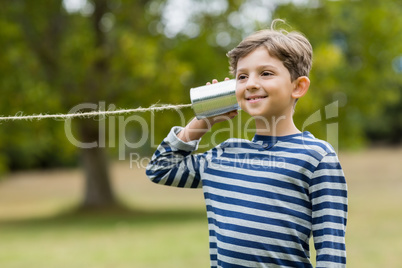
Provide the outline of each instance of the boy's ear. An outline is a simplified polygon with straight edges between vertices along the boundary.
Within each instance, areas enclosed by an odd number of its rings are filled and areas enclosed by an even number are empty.
[[[310,82],[309,78],[305,76],[301,76],[294,81],[295,85],[295,86],[292,93],[292,97],[296,99],[297,99],[305,95],[307,92],[309,88]]]

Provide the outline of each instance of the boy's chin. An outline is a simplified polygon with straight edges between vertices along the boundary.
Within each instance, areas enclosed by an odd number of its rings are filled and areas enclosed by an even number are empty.
[[[257,119],[267,119],[272,118],[273,114],[272,116],[261,113],[255,112],[247,112],[246,110],[247,115],[248,113],[252,118]]]
[[[279,115],[274,112],[276,111],[272,111],[261,109],[262,110],[256,109],[248,109],[248,107],[241,107],[240,105],[241,110],[249,115],[255,119],[262,119],[271,120],[280,117],[287,116],[285,115]]]
[[[243,111],[252,117],[266,117],[262,111],[255,109],[247,109],[247,107],[243,107],[245,108],[241,108],[242,110]]]
[[[265,121],[278,120],[278,119],[282,120],[286,118],[286,115],[280,115],[272,113],[260,113],[252,112],[250,113],[246,111],[250,116],[256,120],[267,120]]]

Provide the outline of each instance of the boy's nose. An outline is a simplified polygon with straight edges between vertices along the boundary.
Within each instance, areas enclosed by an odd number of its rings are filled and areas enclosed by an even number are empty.
[[[260,85],[259,87],[258,79],[254,77],[250,76],[249,77],[247,80],[247,82],[246,89],[248,90],[252,90],[259,89]]]

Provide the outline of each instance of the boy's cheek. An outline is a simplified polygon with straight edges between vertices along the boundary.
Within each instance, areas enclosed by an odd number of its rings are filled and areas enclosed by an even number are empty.
[[[241,101],[243,97],[242,98],[243,94],[243,91],[240,89],[236,88],[236,89],[235,93],[237,101],[240,103],[240,101]]]
[[[243,98],[237,94],[236,93],[236,97],[239,107],[242,108],[241,105],[242,107],[242,102]]]

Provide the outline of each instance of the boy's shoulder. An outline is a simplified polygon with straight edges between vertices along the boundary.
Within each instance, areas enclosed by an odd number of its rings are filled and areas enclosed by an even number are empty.
[[[327,141],[316,138],[314,135],[307,131],[306,131],[302,133],[298,139],[298,143],[300,147],[304,150],[309,153],[313,156],[318,159],[321,159],[327,155],[336,155],[336,152],[332,145],[328,142]]]
[[[319,160],[320,160],[327,155],[336,155],[335,149],[327,141],[316,138],[314,135],[307,131],[306,131],[294,136],[293,134],[291,138],[287,138],[281,139],[280,136],[276,142],[277,150],[289,151],[290,150],[294,152],[306,155],[310,155]],[[256,142],[245,139],[234,138],[230,138],[218,145],[222,149],[236,148],[253,149],[258,148],[258,145],[262,146],[264,143],[258,144]]]

